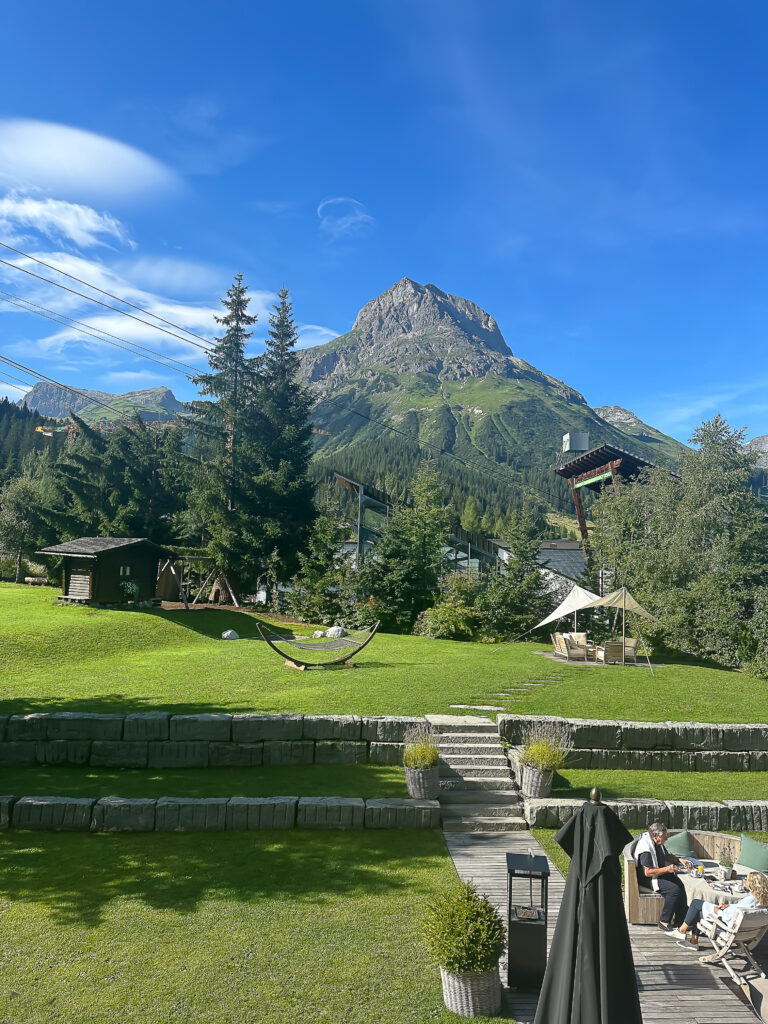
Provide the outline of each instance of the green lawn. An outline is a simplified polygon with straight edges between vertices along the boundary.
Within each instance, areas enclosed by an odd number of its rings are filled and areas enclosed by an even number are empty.
[[[587,799],[592,786],[598,786],[605,798],[632,797],[646,797],[668,800],[722,801],[728,799],[765,799],[768,792],[768,772],[685,772],[617,770],[594,771],[590,770],[564,770],[554,776],[552,793],[554,797]]]
[[[357,1024],[418,1024],[459,1020],[443,1010],[438,969],[428,963],[418,941],[422,902],[456,877],[439,833],[329,833],[269,832],[240,834],[80,835],[17,833],[0,834],[0,1021],[16,1024],[257,1024],[294,1024],[299,1021]]]
[[[190,796],[199,797],[247,796],[252,797],[289,795],[302,796],[345,796],[370,798],[407,796],[403,768],[395,766],[359,765],[281,766],[261,768],[105,769],[58,765],[47,767],[0,768],[0,788],[4,794],[49,796],[98,797],[113,795],[128,797]]]
[[[182,612],[104,610],[56,606],[54,589],[0,585],[0,643],[3,671],[0,680],[0,713],[53,709],[130,710],[163,708],[174,711],[213,710],[276,712],[387,714],[451,713],[451,704],[493,704],[511,712],[651,720],[768,721],[768,688],[748,676],[709,666],[680,662],[658,669],[654,680],[644,667],[602,667],[591,669],[552,662],[533,653],[546,647],[540,643],[508,645],[495,652],[490,646],[387,635],[379,635],[359,657],[357,669],[290,670],[260,641],[221,642],[221,631],[234,627],[244,638],[256,634],[254,614],[213,610]]]

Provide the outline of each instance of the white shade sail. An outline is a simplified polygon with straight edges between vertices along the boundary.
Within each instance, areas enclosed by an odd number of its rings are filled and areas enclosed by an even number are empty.
[[[632,612],[636,615],[652,618],[654,617],[636,601],[625,587],[623,587],[601,598],[597,597],[588,604],[580,605],[579,608],[587,608],[601,606],[614,608]]]
[[[564,617],[577,611],[601,602],[600,598],[595,594],[581,587],[576,584],[561,604],[547,617],[538,624],[534,629]]]

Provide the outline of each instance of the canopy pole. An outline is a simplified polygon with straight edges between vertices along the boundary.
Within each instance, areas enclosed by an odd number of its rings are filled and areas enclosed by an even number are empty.
[[[641,632],[640,633],[639,627],[635,613],[633,612],[633,616],[635,627],[642,642],[644,651],[648,665],[650,671],[653,678],[655,678],[655,673],[654,675],[653,669],[647,649],[647,646]]]
[[[624,585],[622,588],[622,665],[625,666],[625,643],[626,635],[625,626],[626,604],[626,588]]]

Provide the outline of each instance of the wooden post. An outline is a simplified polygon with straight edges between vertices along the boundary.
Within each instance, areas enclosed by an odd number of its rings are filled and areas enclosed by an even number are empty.
[[[572,479],[570,479],[569,483],[573,499],[580,533],[583,541],[586,545],[588,541],[588,532],[584,510],[579,491],[576,487]]]
[[[625,666],[625,625],[626,603],[626,588],[624,585],[622,588],[622,665]]]

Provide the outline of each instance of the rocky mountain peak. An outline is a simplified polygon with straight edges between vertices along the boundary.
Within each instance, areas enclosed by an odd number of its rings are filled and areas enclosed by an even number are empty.
[[[398,282],[361,308],[352,327],[363,343],[375,337],[378,343],[385,343],[398,337],[419,335],[435,331],[461,333],[470,344],[481,344],[492,351],[505,355],[512,354],[494,318],[479,306],[469,300],[451,295],[431,284],[422,285],[405,276]]]
[[[609,423],[622,429],[633,428],[637,429],[646,427],[646,424],[642,421],[631,411],[619,406],[608,406],[596,407],[594,411],[601,417]]]

